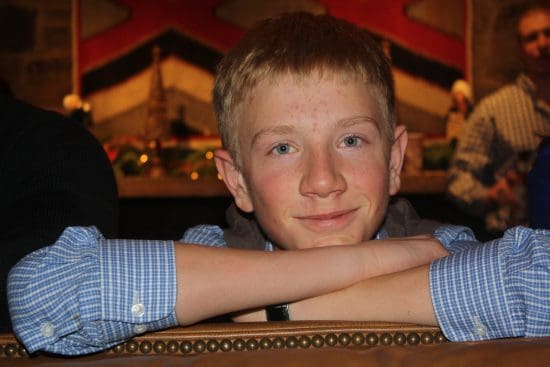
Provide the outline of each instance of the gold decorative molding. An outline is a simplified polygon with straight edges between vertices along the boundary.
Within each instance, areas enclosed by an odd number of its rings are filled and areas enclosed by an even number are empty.
[[[310,322],[291,321],[287,322],[211,324],[200,324],[185,328],[177,328],[143,335],[118,345],[104,352],[111,355],[143,355],[147,354],[192,355],[233,352],[252,352],[257,350],[300,349],[317,349],[327,347],[367,347],[412,346],[442,343],[447,341],[439,329],[434,327],[404,324],[361,322],[327,321]],[[28,356],[24,347],[18,342],[13,334],[2,334],[0,338],[0,358],[19,358]]]

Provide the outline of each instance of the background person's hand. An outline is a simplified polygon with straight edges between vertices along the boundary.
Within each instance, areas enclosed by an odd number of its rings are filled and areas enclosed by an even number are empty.
[[[516,185],[522,184],[522,180],[520,175],[514,171],[509,171],[506,175],[502,177],[489,189],[488,194],[488,204],[509,205],[514,206],[518,206],[520,203],[514,189]]]

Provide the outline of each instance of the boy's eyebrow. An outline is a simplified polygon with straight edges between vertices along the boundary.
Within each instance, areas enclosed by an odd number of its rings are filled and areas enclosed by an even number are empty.
[[[268,127],[264,128],[255,133],[253,137],[252,138],[251,146],[254,146],[256,142],[261,136],[268,135],[280,135],[289,134],[296,130],[293,126],[289,125],[276,125],[278,126]]]
[[[379,124],[377,120],[371,116],[367,115],[357,115],[359,116],[354,116],[341,119],[337,121],[337,125],[341,127],[350,127],[359,124],[365,123],[369,123],[375,125],[376,128],[379,129]]]

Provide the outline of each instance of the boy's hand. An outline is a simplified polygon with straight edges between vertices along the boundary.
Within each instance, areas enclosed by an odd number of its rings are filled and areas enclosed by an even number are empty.
[[[487,194],[487,200],[489,205],[497,204],[498,205],[504,205],[519,206],[520,202],[515,192],[514,187],[522,183],[522,178],[518,173],[513,171],[509,171],[506,175],[498,180],[489,190]]]
[[[365,279],[385,274],[392,273],[408,269],[414,267],[430,263],[434,260],[448,255],[447,251],[440,243],[437,239],[430,235],[421,235],[417,236],[370,241],[362,244],[364,247],[363,256],[365,267]]]

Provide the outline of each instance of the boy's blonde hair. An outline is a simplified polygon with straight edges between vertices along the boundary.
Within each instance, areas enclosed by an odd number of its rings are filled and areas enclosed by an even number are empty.
[[[395,108],[393,79],[389,62],[379,46],[371,37],[367,31],[359,28],[349,22],[326,15],[317,16],[307,13],[289,13],[276,18],[265,20],[246,34],[243,38],[223,59],[218,66],[213,95],[213,102],[219,130],[224,147],[229,151],[236,163],[240,166],[238,126],[239,122],[238,107],[245,97],[262,80],[273,80],[278,76],[285,74],[294,75],[298,78],[307,76],[314,72],[318,72],[320,76],[334,73],[336,77],[346,80],[361,80],[373,88],[373,97],[377,100],[384,121],[380,121],[379,127],[386,142],[392,143],[395,124]]]

